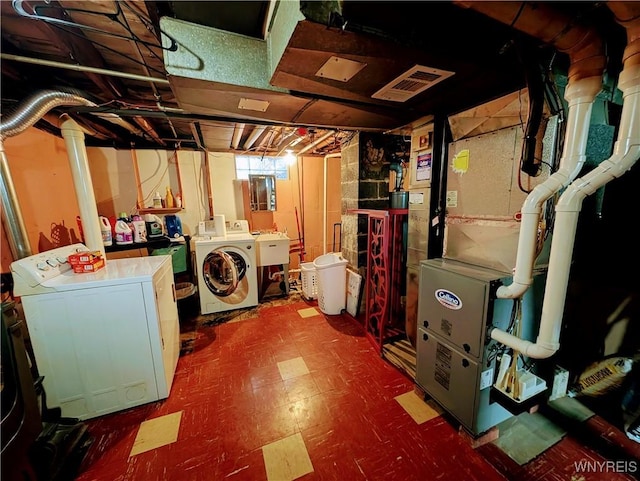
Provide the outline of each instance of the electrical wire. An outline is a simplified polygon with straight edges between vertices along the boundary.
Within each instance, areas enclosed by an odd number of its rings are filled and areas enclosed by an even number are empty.
[[[101,12],[70,7],[61,9],[56,5],[38,5],[32,7],[33,13],[28,13],[23,7],[24,0],[13,0],[12,5],[17,14],[24,17],[42,21],[57,26],[66,26],[71,28],[75,28],[109,36],[123,40],[132,41],[165,50],[173,51],[177,50],[177,42],[170,36],[164,32],[160,32],[171,40],[171,47],[165,48],[162,44],[156,43],[151,43],[141,39],[131,31],[126,32],[132,36],[128,37],[116,33],[71,21],[43,15],[38,11],[46,9],[55,9],[62,10],[62,15],[69,16],[69,12],[76,12],[85,15],[97,15],[105,17],[122,25],[118,18],[122,12],[119,1],[113,1],[117,9],[116,13]],[[132,12],[139,16],[137,12]],[[150,19],[146,20],[150,23]]]
[[[134,42],[135,49],[138,54],[138,59],[141,63],[144,71],[147,76],[150,76],[149,67],[141,51],[139,42]],[[163,111],[162,98],[156,86],[153,82],[149,82],[153,94],[156,101],[156,104],[159,110]],[[125,27],[127,31],[133,35],[133,32],[125,15],[123,15],[123,20],[119,23]],[[167,123],[172,132],[174,137],[179,137],[170,118],[165,118]],[[123,3],[142,21],[140,15],[129,7],[127,2]],[[118,3],[118,5],[118,15],[123,12]],[[143,43],[151,53],[155,55],[156,54]],[[163,60],[158,57],[156,56],[156,59]]]
[[[149,195],[143,199],[143,205],[145,205],[147,200],[154,195],[155,192],[159,190],[159,187],[168,171],[171,161],[167,158],[166,166],[163,172],[159,175],[159,179],[155,185],[149,191]],[[159,171],[160,166],[162,162],[158,162],[158,165],[155,171],[146,179],[140,181],[141,185],[156,176]],[[175,150],[171,156],[176,157],[177,162],[177,153]],[[160,153],[156,152],[157,156]]]

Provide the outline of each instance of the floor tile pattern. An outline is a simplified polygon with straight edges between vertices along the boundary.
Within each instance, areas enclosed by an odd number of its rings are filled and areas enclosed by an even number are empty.
[[[169,398],[86,422],[94,440],[76,479],[80,481],[209,481],[221,480],[262,481],[320,480],[327,481],[451,481],[484,481],[564,479],[572,478],[546,478],[540,469],[530,473],[525,465],[513,467],[495,446],[474,450],[449,417],[434,410],[416,421],[403,405],[420,406],[421,400],[415,398],[413,380],[382,357],[366,338],[361,325],[348,315],[302,317],[298,311],[317,307],[316,302],[292,298],[288,302],[274,303],[244,311],[240,319],[231,315],[198,321],[197,328],[187,322],[181,324],[183,347]],[[176,440],[130,456],[144,424],[166,416],[180,416]],[[557,444],[562,450],[568,441],[580,447],[568,436]],[[562,463],[570,463],[565,453]],[[597,480],[584,475],[584,481]],[[619,481],[627,477],[611,477]]]
[[[308,473],[313,472],[313,467],[300,432],[293,435],[266,445],[262,448],[266,471],[268,481],[292,481]]]
[[[173,443],[177,440],[182,412],[180,411],[174,413],[151,419],[140,424],[130,455],[132,456]]]

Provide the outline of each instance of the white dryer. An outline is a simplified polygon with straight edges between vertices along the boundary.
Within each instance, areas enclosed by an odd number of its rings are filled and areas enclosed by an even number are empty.
[[[217,237],[197,236],[192,238],[192,249],[195,254],[195,260],[200,300],[200,314],[207,314],[254,306],[258,305],[258,295],[255,239],[251,234],[243,233]]]
[[[171,257],[167,255],[108,260],[104,268],[92,273],[75,274],[67,260],[70,254],[89,250],[82,244],[73,244],[26,257],[11,263],[11,270],[15,284],[14,295],[20,296],[38,368],[42,375],[49,407],[59,407],[63,417],[88,419],[169,397],[180,351],[179,324]]]

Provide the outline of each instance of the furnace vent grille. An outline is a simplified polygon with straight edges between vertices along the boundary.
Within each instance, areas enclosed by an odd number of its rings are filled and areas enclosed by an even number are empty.
[[[372,95],[373,98],[398,102],[404,102],[411,98],[454,74],[453,72],[417,65],[416,65],[389,83]]]

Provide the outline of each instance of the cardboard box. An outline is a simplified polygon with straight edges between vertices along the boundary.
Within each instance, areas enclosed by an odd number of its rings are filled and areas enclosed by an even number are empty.
[[[96,257],[92,261],[88,263],[77,264],[73,265],[72,263],[73,271],[76,273],[88,273],[97,271],[105,266],[105,260],[101,257]]]
[[[94,263],[96,259],[102,258],[102,253],[99,251],[93,251],[91,252],[83,252],[69,255],[67,261],[73,266],[86,264],[90,264]]]

